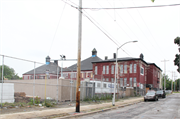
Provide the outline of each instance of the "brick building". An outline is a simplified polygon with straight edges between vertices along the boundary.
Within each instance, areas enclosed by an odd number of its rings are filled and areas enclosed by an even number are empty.
[[[149,87],[155,89],[159,89],[160,75],[162,71],[155,63],[148,63],[144,61],[143,56],[141,53],[140,58],[125,57],[127,58],[117,58],[118,67],[117,72],[117,82],[120,86],[121,87],[128,87],[128,88],[132,87],[137,87],[141,89],[145,89],[145,87]],[[92,62],[93,66],[94,81],[95,80],[99,80],[109,82],[114,82],[115,74],[116,55],[114,52],[114,58],[112,59],[107,59],[107,57],[105,57],[105,60],[100,61],[96,61]]]

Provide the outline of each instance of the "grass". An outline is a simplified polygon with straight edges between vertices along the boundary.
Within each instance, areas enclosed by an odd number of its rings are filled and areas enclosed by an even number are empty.
[[[180,92],[172,92],[175,93],[180,93]]]

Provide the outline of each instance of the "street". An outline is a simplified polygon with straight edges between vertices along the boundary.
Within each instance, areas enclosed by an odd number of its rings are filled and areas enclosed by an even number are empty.
[[[179,94],[174,94],[167,96],[164,100],[163,98],[159,98],[159,101],[153,101],[143,102],[129,106],[122,108],[120,108],[104,112],[102,109],[102,113],[98,113],[90,115],[79,117],[77,118],[80,119],[121,119],[119,118],[124,119],[180,119],[180,94],[178,93]]]

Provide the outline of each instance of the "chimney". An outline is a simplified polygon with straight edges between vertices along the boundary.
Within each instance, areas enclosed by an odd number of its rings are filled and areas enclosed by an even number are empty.
[[[54,64],[58,65],[58,60],[54,60]]]
[[[49,65],[50,63],[50,57],[48,55],[46,58],[46,65]]]
[[[105,60],[109,59],[107,58],[109,57],[105,56]]]
[[[97,56],[97,52],[95,48],[94,48],[92,52],[92,57],[96,57]]]
[[[144,56],[141,52],[140,57],[140,59],[144,60]]]
[[[113,53],[113,58],[116,59],[116,53]]]

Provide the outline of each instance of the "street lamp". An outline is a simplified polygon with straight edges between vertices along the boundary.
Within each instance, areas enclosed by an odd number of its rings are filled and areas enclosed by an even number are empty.
[[[117,70],[117,59],[118,55],[117,57],[118,51],[122,46],[123,46],[128,43],[132,43],[130,42],[134,43],[139,41],[129,41],[123,44],[119,47],[117,48],[116,53],[116,62],[115,75],[114,88],[113,102],[113,106],[115,106],[115,98],[116,86],[116,82],[117,78],[116,80]]]
[[[63,77],[62,70],[63,64],[63,60],[66,60],[66,56],[64,55],[60,55],[62,61],[61,64],[61,77]]]

